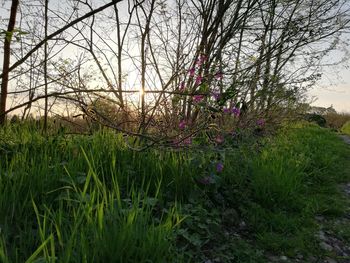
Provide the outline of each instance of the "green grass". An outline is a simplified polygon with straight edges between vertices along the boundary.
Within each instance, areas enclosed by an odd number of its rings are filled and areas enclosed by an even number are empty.
[[[342,125],[341,132],[350,136],[350,121],[346,122],[343,126]]]
[[[334,216],[340,216],[346,210],[346,203],[337,186],[338,184],[349,180],[349,150],[336,135],[317,127],[289,127],[280,133],[262,152],[253,162],[253,170],[251,174],[252,197],[253,203],[244,210],[261,246],[265,248],[276,252],[281,251],[291,256],[300,253],[316,253],[318,246],[314,242],[314,233],[318,227],[314,219],[315,215]]]
[[[222,262],[265,262],[264,253],[284,254],[292,257],[298,254],[322,253],[314,237],[319,227],[314,217],[319,214],[329,218],[341,216],[345,212],[346,204],[336,185],[350,179],[349,148],[335,134],[315,126],[300,124],[283,128],[276,136],[258,140],[254,137],[232,149],[190,150],[149,149],[143,152],[134,152],[127,147],[122,136],[103,129],[91,136],[67,136],[60,134],[46,138],[30,126],[8,126],[0,131],[0,262],[201,262],[218,259]],[[208,185],[198,184],[199,179],[214,172],[215,163],[218,158],[224,163],[224,171],[214,177],[215,181]]]

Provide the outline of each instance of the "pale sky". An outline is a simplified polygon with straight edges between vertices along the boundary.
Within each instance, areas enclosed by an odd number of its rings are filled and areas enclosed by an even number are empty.
[[[350,40],[350,31],[340,37],[338,46],[336,51],[333,51],[324,58],[323,63],[325,64],[329,64],[330,66],[323,68],[323,75],[321,80],[309,93],[310,96],[315,96],[318,98],[312,105],[324,107],[328,107],[333,105],[334,109],[340,112],[345,112],[350,113]],[[331,65],[338,62],[343,62],[336,65]]]
[[[310,97],[316,96],[317,100],[311,104],[315,106],[328,107],[333,105],[334,109],[339,112],[345,112],[350,113],[350,61],[348,61],[340,65],[334,66],[324,70],[323,76],[321,80],[309,93]],[[346,59],[350,60],[350,57]]]

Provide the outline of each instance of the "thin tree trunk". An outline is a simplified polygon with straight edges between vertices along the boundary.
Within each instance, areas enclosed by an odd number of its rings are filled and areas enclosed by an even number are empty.
[[[5,113],[6,109],[7,94],[8,92],[9,72],[11,47],[10,48],[11,40],[16,21],[17,9],[19,4],[19,0],[12,0],[11,10],[9,22],[7,31],[5,36],[4,47],[3,67],[1,87],[0,108],[0,125],[3,125],[5,123],[6,115]]]
[[[120,27],[119,11],[116,4],[114,6],[115,16],[116,14],[117,38],[117,51],[118,57],[117,55],[118,71],[118,81],[117,85],[118,87],[118,91],[120,103],[120,106],[125,112],[124,107],[123,95],[122,86],[122,56],[123,42],[121,36],[122,33]]]
[[[142,32],[141,39],[141,88],[140,92],[141,100],[141,119],[140,130],[142,134],[143,134],[146,128],[145,126],[146,122],[146,115],[145,94],[146,78],[147,56],[146,51],[147,53],[147,42],[146,44],[148,34],[150,34],[150,25],[153,13],[155,6],[155,0],[152,0],[149,13],[146,17],[146,22],[144,31]],[[145,14],[144,10],[143,11]]]
[[[48,43],[47,39],[48,33],[48,4],[49,0],[45,0],[45,12],[44,16],[45,20],[45,37],[44,54],[44,76],[45,92],[45,96],[44,123],[43,129],[45,134],[47,134],[47,128],[48,110],[48,95],[47,97],[48,91],[48,81],[47,70],[48,50]]]

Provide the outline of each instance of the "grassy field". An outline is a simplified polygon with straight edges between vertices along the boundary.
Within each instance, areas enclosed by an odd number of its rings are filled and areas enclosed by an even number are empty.
[[[335,218],[345,213],[347,202],[340,192],[337,184],[350,181],[350,148],[334,134],[325,129],[303,124],[284,127],[275,136],[263,138],[244,137],[238,145],[229,149],[152,149],[142,152],[134,152],[126,146],[122,136],[103,130],[91,136],[71,136],[60,134],[47,138],[29,127],[9,126],[0,131],[0,262],[206,262],[268,262],[266,255],[285,255],[291,258],[301,255],[305,257],[324,254],[315,240],[315,234],[319,228],[315,215]],[[217,170],[218,161],[224,166]]]

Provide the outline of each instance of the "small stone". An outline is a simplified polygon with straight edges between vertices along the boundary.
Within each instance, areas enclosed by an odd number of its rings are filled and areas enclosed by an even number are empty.
[[[279,262],[279,258],[275,256],[268,256],[268,257],[271,263],[272,262]]]
[[[303,259],[304,258],[302,254],[297,254],[296,257],[298,259]]]
[[[323,231],[319,231],[317,235],[319,239],[323,241],[327,240],[327,239],[324,232]]]
[[[324,221],[325,218],[322,216],[315,216],[315,219],[318,221]]]
[[[327,251],[332,251],[333,249],[334,248],[325,242],[321,242],[320,245],[321,248]]]
[[[341,253],[342,252],[342,248],[339,248],[341,247],[337,244],[332,245],[334,246],[334,248],[336,251]]]
[[[331,258],[326,258],[325,261],[327,263],[337,263],[337,261]]]
[[[280,259],[283,261],[287,261],[289,259],[287,257],[283,255],[282,257],[281,255]]]
[[[311,262],[313,263],[318,261],[317,260],[316,257],[312,256],[309,256],[308,261],[308,262],[312,263]]]
[[[241,235],[238,233],[233,233],[233,236],[237,238],[241,238]]]
[[[242,229],[246,228],[246,223],[243,221],[241,221],[239,225],[240,228]]]

